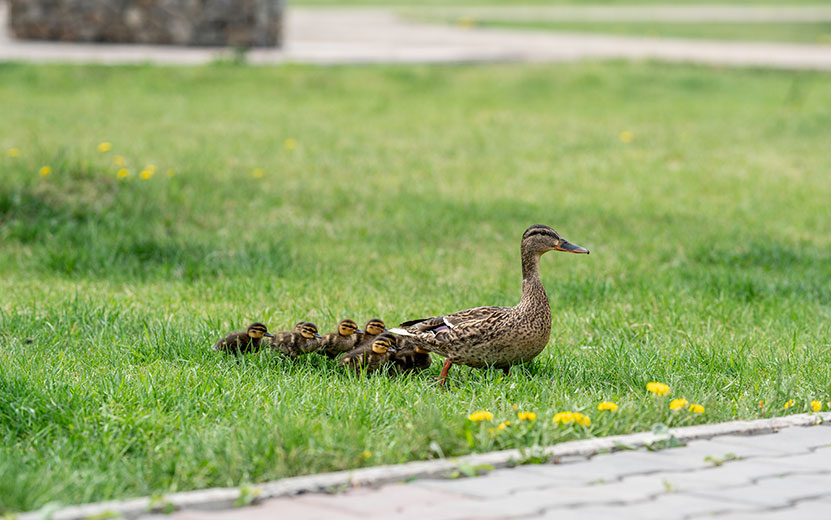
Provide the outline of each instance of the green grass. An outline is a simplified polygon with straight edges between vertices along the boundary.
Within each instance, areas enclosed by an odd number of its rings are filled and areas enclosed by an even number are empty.
[[[778,41],[800,43],[814,43],[831,44],[831,22],[815,23],[683,23],[661,22],[570,22],[536,21],[532,22],[492,20],[476,20],[475,24],[479,26],[517,29],[606,34],[618,34],[634,36],[709,39],[761,41]]]
[[[549,66],[357,67],[251,67],[219,65],[197,68],[0,65],[0,151],[17,146],[20,157],[0,157],[0,512],[30,510],[56,500],[64,504],[252,482],[308,473],[646,430],[658,422],[674,426],[805,412],[811,399],[831,399],[831,220],[827,206],[831,196],[831,83],[827,74],[715,69],[652,64],[593,63]],[[454,367],[448,392],[436,390],[437,364],[419,377],[354,379],[320,356],[287,362],[267,353],[232,360],[210,350],[217,337],[256,318],[278,331],[305,317],[330,331],[339,318],[401,320],[483,304],[512,305],[520,293],[519,237],[528,224],[548,223],[592,255],[547,254],[540,267],[554,313],[551,343],[532,365],[502,372]],[[489,409],[497,421],[514,417],[513,405],[538,413],[538,421],[493,436],[465,419],[474,410]],[[649,380],[670,384],[672,395],[706,406],[704,415],[668,411],[668,400],[645,392]],[[566,409],[590,415],[591,427],[554,427],[550,417]],[[113,155],[126,157],[131,176],[118,180]],[[621,404],[615,414],[595,410],[607,398]],[[159,169],[150,180],[139,180],[137,172],[150,163]],[[113,142],[112,152],[98,153],[99,141]],[[48,177],[36,173],[43,164],[54,168]],[[630,144],[619,139],[621,131],[633,132]]]

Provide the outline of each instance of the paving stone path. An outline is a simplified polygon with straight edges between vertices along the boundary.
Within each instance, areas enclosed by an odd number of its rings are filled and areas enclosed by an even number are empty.
[[[512,61],[541,62],[571,61],[581,59],[649,59],[731,66],[754,66],[793,69],[831,70],[831,45],[699,40],[542,32],[501,29],[462,28],[449,25],[419,23],[402,18],[391,8],[303,8],[291,7],[287,10],[285,47],[279,50],[254,50],[247,55],[252,63],[410,63],[489,62]],[[6,32],[7,10],[4,1],[0,0],[0,60],[68,62],[194,64],[206,63],[217,58],[217,49],[138,45],[77,44],[21,41],[14,40]],[[627,16],[631,19],[660,15],[666,18],[695,15],[698,19],[719,20],[761,20],[777,17],[782,20],[827,19],[830,13],[821,7],[791,7],[781,8],[735,7],[728,9],[711,6],[693,10],[665,7],[648,16],[645,10],[629,8]],[[582,10],[572,7],[570,11],[560,11],[558,16],[608,17],[621,16],[620,8]],[[536,15],[552,17],[552,11],[542,9]],[[535,10],[516,11],[525,16],[534,16]]]
[[[827,520],[831,517],[831,422],[821,426],[788,428],[773,434],[750,436],[727,435],[689,443],[684,447],[655,451],[638,450],[623,451],[586,458],[573,457],[558,464],[528,465],[496,470],[480,477],[451,479],[430,478],[383,486],[376,489],[358,489],[336,494],[309,493],[294,497],[273,498],[251,507],[212,512],[184,511],[167,517],[180,520],[267,520],[287,518],[308,520],[387,519],[391,520],[534,519],[618,519],[657,520],[709,518],[715,514],[721,520],[772,520],[776,519]]]

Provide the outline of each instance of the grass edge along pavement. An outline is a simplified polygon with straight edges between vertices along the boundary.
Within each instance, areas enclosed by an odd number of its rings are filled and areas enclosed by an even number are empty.
[[[831,412],[819,412],[747,421],[734,421],[690,426],[670,429],[665,432],[645,432],[566,442],[543,448],[531,457],[524,450],[512,449],[464,456],[456,458],[412,462],[282,479],[257,485],[189,491],[166,495],[72,506],[57,510],[49,506],[37,511],[18,515],[18,520],[38,520],[44,517],[65,520],[118,517],[133,519],[149,513],[170,513],[183,510],[216,510],[247,506],[266,499],[309,493],[327,493],[334,489],[375,486],[419,478],[445,476],[462,468],[468,473],[476,472],[478,467],[488,470],[515,466],[543,459],[548,463],[557,463],[560,458],[571,456],[591,457],[598,454],[646,447],[661,449],[668,440],[673,439],[681,444],[696,440],[704,440],[726,435],[743,435],[748,436],[773,433],[785,428],[814,426],[831,421]]]

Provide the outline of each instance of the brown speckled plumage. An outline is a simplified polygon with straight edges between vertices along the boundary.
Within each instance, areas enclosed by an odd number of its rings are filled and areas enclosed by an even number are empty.
[[[295,358],[301,355],[316,351],[319,347],[319,341],[320,337],[317,327],[314,323],[306,322],[301,322],[294,327],[300,332],[288,331],[279,332],[275,334],[270,343],[270,347],[291,358]]]
[[[539,275],[538,268],[541,255],[548,251],[555,250],[579,253],[588,253],[588,251],[565,241],[552,228],[542,225],[536,225],[528,228],[523,235],[521,246],[521,254],[523,278],[521,298],[518,304],[512,307],[478,307],[440,316],[406,322],[392,332],[403,334],[424,349],[438,354],[447,358],[442,374],[442,381],[451,363],[476,367],[495,366],[506,370],[514,364],[529,362],[545,348],[549,338],[551,326],[551,312],[547,296]]]
[[[359,330],[357,325],[353,320],[345,319],[338,324],[338,330],[333,332],[328,333],[321,338],[318,352],[323,354],[330,358],[334,358],[343,353],[349,352],[358,346],[363,332]]]
[[[393,352],[396,347],[396,337],[390,333],[383,333],[374,338],[373,342],[369,345],[360,346],[347,353],[341,360],[340,365],[359,374],[362,373],[368,373],[388,366],[392,361]]]
[[[262,340],[263,336],[271,337],[272,335],[268,333],[265,325],[258,322],[254,322],[244,331],[237,331],[229,334],[214,345],[214,350],[220,351],[236,355],[240,353],[250,353],[259,351],[262,345]]]

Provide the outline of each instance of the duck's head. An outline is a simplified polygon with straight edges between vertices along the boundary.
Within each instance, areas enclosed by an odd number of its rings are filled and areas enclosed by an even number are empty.
[[[338,325],[338,334],[345,337],[351,336],[352,334],[359,333],[363,332],[358,329],[358,326],[356,322],[350,319],[343,319]]]
[[[386,331],[385,323],[380,319],[376,318],[368,321],[365,326],[364,331],[369,335],[378,335]]]
[[[256,339],[260,339],[264,336],[273,337],[273,334],[268,333],[266,325],[258,322],[250,324],[246,331],[249,337]]]
[[[542,254],[549,251],[561,251],[582,254],[589,254],[589,250],[584,248],[570,243],[561,237],[555,230],[548,226],[544,225],[533,225],[524,232],[522,239],[522,249],[532,251],[538,254]]]
[[[301,336],[307,339],[311,339],[320,338],[321,336],[318,331],[316,324],[309,322],[303,322],[300,326],[299,332]]]
[[[396,336],[390,333],[383,333],[374,338],[371,348],[377,354],[385,354],[388,350],[396,351]]]
[[[309,322],[304,321],[300,321],[295,324],[295,325],[292,330],[292,332],[299,333],[301,332],[303,325],[309,323]]]

